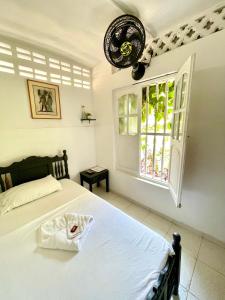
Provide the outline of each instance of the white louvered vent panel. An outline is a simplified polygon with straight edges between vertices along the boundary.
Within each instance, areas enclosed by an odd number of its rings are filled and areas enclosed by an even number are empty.
[[[35,74],[43,75],[47,76],[47,72],[42,70],[35,69]]]
[[[6,61],[0,60],[0,72],[6,73],[13,74],[15,73],[14,66],[14,64],[10,62]]]
[[[21,65],[18,66],[19,71],[19,75],[25,77],[30,78],[34,78],[33,72],[33,68]]]
[[[0,43],[0,54],[8,55],[12,56],[11,46],[8,44],[1,42]]]
[[[42,54],[41,51],[30,48],[30,46],[20,46],[18,43],[14,46],[10,45],[10,42],[5,42],[5,38],[0,39],[0,72],[15,74],[27,78],[32,78],[37,80],[46,81],[59,84],[87,89],[90,89],[91,87],[90,81],[91,73],[87,68],[82,68],[81,66],[59,59],[55,57]],[[4,59],[8,56],[9,61]],[[10,62],[11,59],[14,62]]]
[[[61,80],[59,79],[51,78],[50,80],[51,82],[61,84]]]

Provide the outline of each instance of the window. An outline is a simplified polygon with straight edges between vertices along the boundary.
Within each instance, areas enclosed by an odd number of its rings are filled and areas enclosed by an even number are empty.
[[[190,107],[192,74],[194,69],[195,55],[189,57],[176,74],[172,77],[175,72],[160,76],[156,78],[114,90],[113,95],[115,107],[115,121],[116,125],[115,138],[115,150],[116,156],[115,167],[119,170],[126,172],[140,178],[146,178],[149,182],[153,181],[162,186],[168,186],[171,195],[177,207],[181,207],[182,193],[182,184],[184,169],[186,141],[187,136],[189,105]]]
[[[168,178],[170,154],[171,135],[172,125],[173,108],[174,96],[174,80],[169,80],[156,83],[152,83],[148,86],[142,88],[141,130],[140,135],[140,175],[160,182],[167,182]]]
[[[128,94],[121,96],[118,100],[118,113],[119,131],[119,135],[137,135],[138,131],[138,107],[137,96],[134,94]]]

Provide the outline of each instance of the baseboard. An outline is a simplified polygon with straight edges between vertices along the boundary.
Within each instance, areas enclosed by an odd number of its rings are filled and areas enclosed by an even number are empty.
[[[212,236],[194,228],[193,227],[169,217],[166,215],[159,212],[155,210],[150,208],[147,206],[132,199],[117,192],[112,189],[109,190],[117,195],[125,198],[129,201],[142,207],[159,216],[171,222],[175,225],[177,225],[183,227],[183,228],[193,232],[193,233],[197,234],[206,239],[224,248],[225,248],[225,242],[222,241],[217,239]]]

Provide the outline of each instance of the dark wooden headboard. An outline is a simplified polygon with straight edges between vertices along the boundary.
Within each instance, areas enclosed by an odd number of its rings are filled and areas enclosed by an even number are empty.
[[[67,162],[68,158],[65,150],[63,150],[63,155],[61,156],[48,157],[48,156],[43,157],[33,156],[26,158],[19,162],[15,162],[7,167],[0,167],[0,187],[2,192],[12,187],[23,183],[42,178],[50,174],[57,179],[69,178],[68,169],[68,164]]]

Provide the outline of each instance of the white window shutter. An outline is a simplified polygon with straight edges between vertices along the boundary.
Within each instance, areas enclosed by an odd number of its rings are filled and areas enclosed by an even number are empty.
[[[138,176],[139,162],[139,123],[140,97],[140,92],[135,85],[123,88],[117,89],[113,91],[113,97],[114,101],[113,106],[114,106],[115,134],[115,146],[116,162],[115,166],[117,169],[131,173]],[[136,97],[137,103],[136,111],[130,111],[130,98],[133,94]],[[126,104],[125,106],[124,113],[119,112],[119,102],[121,98],[125,100]],[[134,120],[137,125],[135,132],[132,132],[129,121],[131,121]],[[122,123],[123,127],[123,123],[126,124],[124,131],[119,128]],[[120,125],[120,119],[124,120]]]
[[[182,183],[184,170],[185,158],[185,153],[187,133],[188,116],[189,112],[190,100],[191,87],[192,75],[194,67],[195,55],[191,55],[180,69],[176,76],[175,81],[175,96],[174,103],[173,124],[171,146],[170,160],[169,177],[169,189],[177,207],[181,207],[181,203]]]

